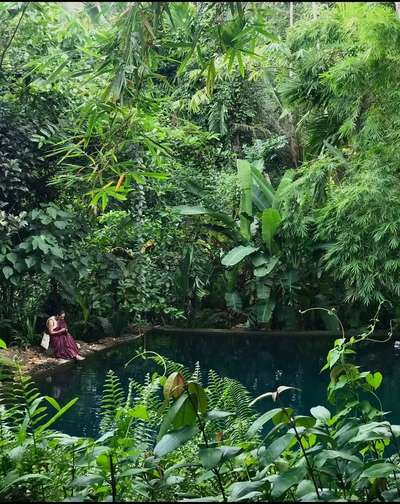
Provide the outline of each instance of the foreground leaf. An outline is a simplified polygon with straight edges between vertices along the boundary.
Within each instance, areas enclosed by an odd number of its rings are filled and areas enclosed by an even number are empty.
[[[157,457],[161,457],[173,451],[184,444],[194,436],[198,431],[197,425],[192,425],[176,430],[164,435],[154,448],[154,453]]]

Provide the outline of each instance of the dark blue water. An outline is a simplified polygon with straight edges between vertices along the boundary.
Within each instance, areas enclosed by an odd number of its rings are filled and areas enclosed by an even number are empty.
[[[274,390],[280,385],[290,385],[302,390],[287,392],[284,398],[287,405],[293,406],[299,414],[308,414],[311,407],[321,404],[334,411],[326,399],[326,387],[329,381],[328,373],[319,373],[326,360],[326,355],[333,342],[333,338],[288,336],[282,337],[239,335],[230,333],[221,335],[177,335],[153,334],[110,350],[95,354],[83,361],[65,369],[60,369],[48,376],[39,378],[36,381],[42,393],[56,398],[64,404],[74,397],[79,396],[79,401],[54,427],[75,436],[97,436],[100,418],[100,404],[105,376],[109,369],[114,369],[126,388],[130,376],[142,382],[146,372],[157,371],[162,372],[162,368],[148,360],[137,359],[126,370],[123,365],[142,347],[151,350],[191,368],[199,361],[205,378],[208,369],[214,369],[221,375],[239,380],[255,397],[262,393]],[[400,355],[391,342],[387,344],[370,344],[357,353],[357,362],[363,370],[382,371],[384,378],[379,393],[385,411],[393,411],[389,418],[393,423],[400,424],[399,380],[400,376]],[[265,411],[274,407],[269,399],[257,402],[259,410]]]

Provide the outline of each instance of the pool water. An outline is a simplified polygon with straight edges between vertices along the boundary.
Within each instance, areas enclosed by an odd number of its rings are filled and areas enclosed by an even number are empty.
[[[140,349],[151,350],[193,369],[198,360],[204,377],[209,369],[214,369],[221,375],[239,380],[255,397],[262,393],[275,390],[279,385],[289,385],[301,389],[287,392],[284,397],[286,404],[294,408],[298,414],[308,414],[311,407],[323,404],[333,411],[326,398],[326,387],[329,381],[328,372],[319,373],[326,361],[326,355],[333,343],[333,339],[313,336],[260,336],[226,333],[214,335],[206,334],[188,334],[170,335],[154,333],[145,337],[93,355],[64,369],[60,368],[49,376],[36,378],[36,382],[42,393],[54,397],[63,404],[79,395],[79,402],[56,423],[55,428],[71,435],[80,436],[97,436],[99,431],[101,398],[106,374],[109,369],[114,369],[126,389],[130,377],[142,382],[146,372],[159,371],[163,369],[150,360],[137,359],[125,369],[124,364]],[[358,352],[357,361],[362,370],[381,371],[384,376],[379,395],[385,411],[392,411],[388,418],[395,424],[400,424],[400,404],[398,400],[400,377],[400,352],[395,350],[392,342],[385,344],[370,344]],[[265,411],[274,406],[268,398],[257,403],[258,409]]]

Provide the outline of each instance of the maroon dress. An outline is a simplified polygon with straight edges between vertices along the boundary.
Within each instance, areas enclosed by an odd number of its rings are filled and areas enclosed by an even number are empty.
[[[75,341],[69,333],[65,320],[59,319],[56,326],[55,330],[64,329],[64,332],[60,333],[56,335],[51,335],[50,341],[54,354],[56,358],[66,359],[70,359],[74,358],[79,354],[79,350],[77,346]]]

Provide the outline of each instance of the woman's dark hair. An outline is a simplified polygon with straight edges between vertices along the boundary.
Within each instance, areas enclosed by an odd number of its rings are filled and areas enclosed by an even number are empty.
[[[46,307],[45,312],[46,312],[48,316],[59,315],[66,312],[64,308],[63,305],[59,304],[56,302],[49,302]]]

